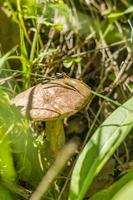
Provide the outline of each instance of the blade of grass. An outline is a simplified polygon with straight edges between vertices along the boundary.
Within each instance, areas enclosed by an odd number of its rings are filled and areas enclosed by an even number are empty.
[[[96,131],[84,148],[79,157],[74,168],[71,181],[70,188],[69,200],[82,200],[83,198],[94,178],[99,172],[102,168],[106,162],[129,133],[133,126],[133,111],[132,107],[133,103],[133,98],[131,98],[125,103],[113,112],[103,123]]]
[[[103,190],[97,193],[89,199],[92,200],[111,200],[109,199],[116,200],[126,200],[124,199],[132,200],[133,192],[133,171],[131,171],[128,173],[123,177],[111,186],[105,190]]]
[[[121,12],[112,13],[107,17],[110,18],[117,19],[117,18],[122,16],[126,14],[132,13],[133,11],[133,6],[129,6],[125,11]]]
[[[28,43],[31,44],[31,42],[26,29],[25,24],[23,20],[23,18],[21,6],[21,0],[16,0],[16,3],[18,11],[18,16],[19,20],[20,30],[22,28],[23,31],[26,39],[27,39]]]

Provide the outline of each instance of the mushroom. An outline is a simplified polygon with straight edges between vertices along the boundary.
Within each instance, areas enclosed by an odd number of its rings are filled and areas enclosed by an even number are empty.
[[[50,147],[54,154],[56,155],[60,149],[61,149],[65,142],[65,137],[63,123],[63,119],[70,116],[74,114],[80,110],[85,106],[88,101],[90,97],[90,88],[86,84],[79,80],[70,78],[60,78],[62,79],[49,80],[48,82],[44,83],[40,83],[36,85],[17,95],[14,99],[14,104],[17,106],[21,106],[22,108],[21,110],[23,114],[35,121],[45,121],[46,125],[46,133],[47,139],[50,143]]]

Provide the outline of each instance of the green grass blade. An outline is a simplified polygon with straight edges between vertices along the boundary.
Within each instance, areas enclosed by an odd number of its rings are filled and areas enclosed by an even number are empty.
[[[110,18],[117,19],[117,18],[122,16],[126,14],[132,13],[133,11],[133,6],[128,7],[125,11],[121,12],[112,13],[107,17]]]
[[[108,188],[109,189],[103,190],[101,191],[96,194],[89,199],[91,200],[111,200],[109,199],[116,200],[126,200],[124,199],[132,200],[133,198],[132,199],[133,193],[133,171],[131,171],[123,177],[118,181]]]
[[[106,162],[125,138],[130,131],[133,126],[133,97],[113,112],[103,123],[96,131],[89,141],[86,145],[79,157],[74,168],[71,181],[70,188],[69,200],[79,200],[83,199],[83,198],[94,178],[99,172],[102,168]]]

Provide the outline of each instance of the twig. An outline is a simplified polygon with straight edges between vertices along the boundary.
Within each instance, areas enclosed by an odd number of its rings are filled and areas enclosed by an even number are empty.
[[[58,174],[59,174],[62,169],[70,157],[75,153],[78,148],[79,142],[77,139],[75,139],[71,140],[68,144],[67,143],[58,155],[54,163],[50,168],[46,174],[43,178],[42,180],[35,191],[32,195],[30,199],[31,200],[40,200],[41,198],[48,189],[50,185]]]

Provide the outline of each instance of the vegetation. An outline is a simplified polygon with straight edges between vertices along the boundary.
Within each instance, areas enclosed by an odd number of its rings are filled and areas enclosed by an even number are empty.
[[[37,200],[44,199],[63,200],[67,199],[72,200],[79,200],[86,199],[95,200],[114,199],[112,200],[126,199],[131,200],[133,193],[133,155],[132,144],[133,138],[132,134],[133,122],[133,63],[132,59],[133,31],[133,4],[131,0],[114,0],[104,1],[96,0],[92,1],[62,0],[15,0],[2,0],[0,3],[0,23],[1,27],[0,36],[0,145],[0,200],[21,200],[26,199]],[[21,92],[39,83],[45,82],[65,76],[81,80],[91,87],[91,95],[86,107],[76,114],[68,118],[64,119],[64,125],[66,144],[62,149],[60,153],[55,157],[50,149],[50,143],[47,139],[45,122],[33,122],[21,114],[21,107],[16,107],[13,103],[14,97]]]

